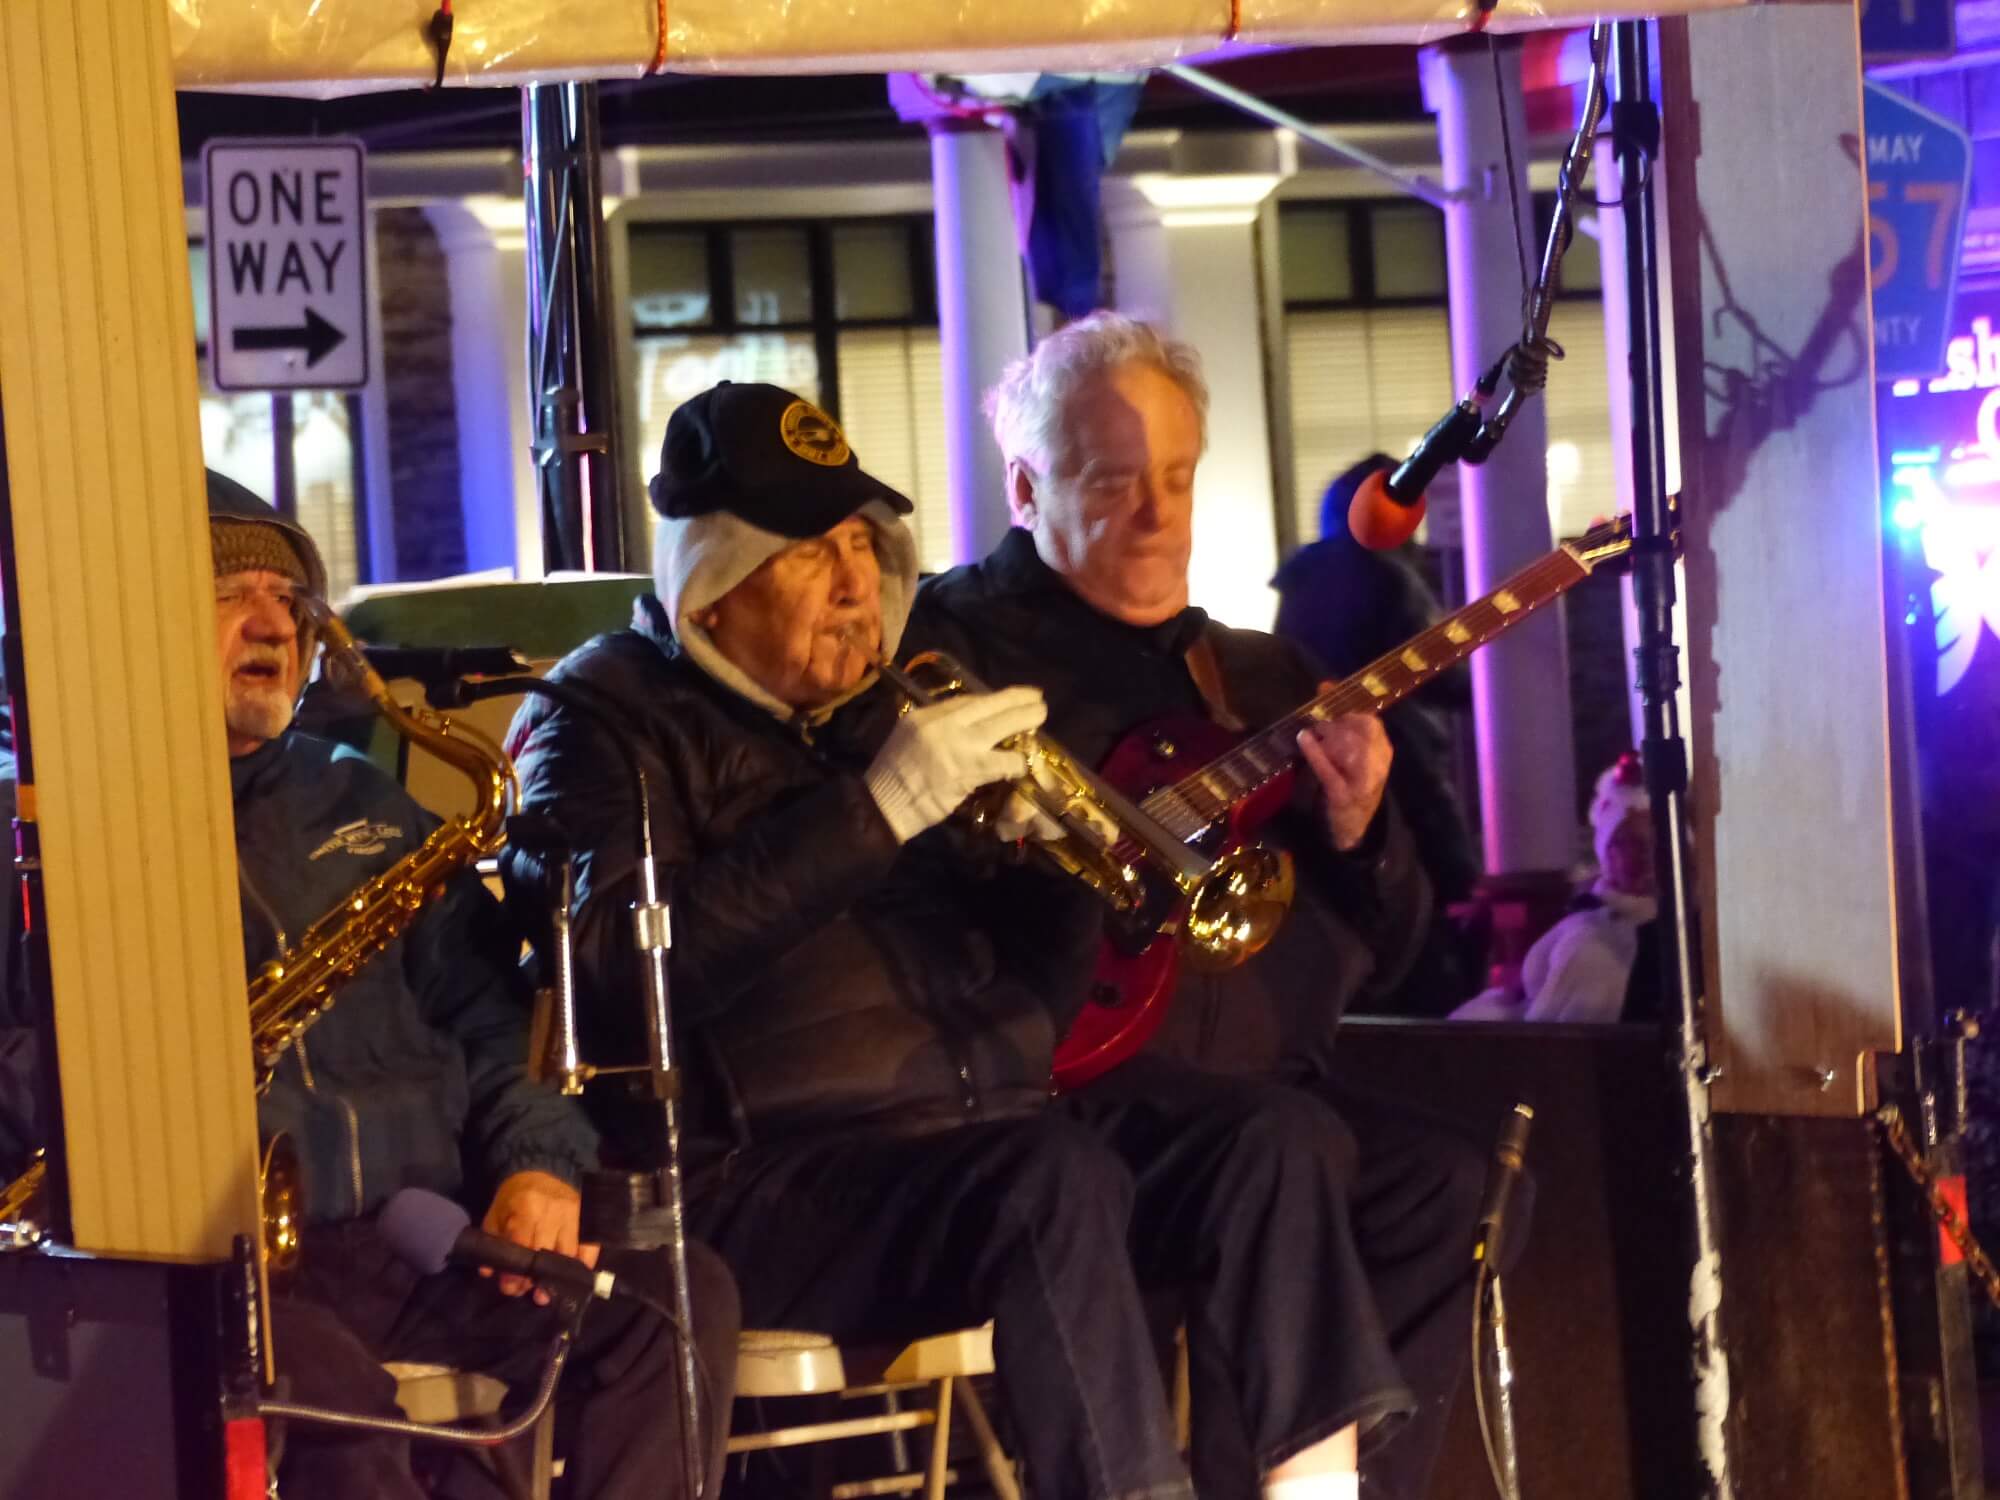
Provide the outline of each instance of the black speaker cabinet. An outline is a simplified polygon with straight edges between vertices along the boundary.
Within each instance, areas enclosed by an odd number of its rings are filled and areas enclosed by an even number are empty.
[[[1340,1069],[1358,1083],[1455,1117],[1489,1137],[1517,1099],[1536,1108],[1528,1161],[1537,1189],[1529,1247],[1507,1285],[1522,1493],[1526,1500],[1682,1500],[1703,1494],[1688,1327],[1692,1234],[1685,1117],[1670,1038],[1652,1028],[1461,1025],[1356,1019],[1342,1029]],[[1982,1494],[1967,1322],[1967,1278],[1870,1120],[1717,1115],[1712,1126],[1730,1399],[1723,1415],[1735,1495],[1746,1500],[1972,1500]],[[1482,1500],[1492,1494],[1469,1392],[1461,1391],[1432,1491],[1433,1500]],[[1948,1144],[1933,1163],[1949,1172],[1957,1158]]]

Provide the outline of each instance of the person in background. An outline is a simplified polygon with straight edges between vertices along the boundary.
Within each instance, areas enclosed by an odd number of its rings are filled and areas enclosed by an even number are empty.
[[[1430,931],[1409,972],[1377,1005],[1384,1010],[1413,1015],[1442,1015],[1477,981],[1478,967],[1448,919],[1448,908],[1469,898],[1482,872],[1479,852],[1451,774],[1449,712],[1470,708],[1470,670],[1461,663],[1382,715],[1393,752],[1388,785],[1434,893]],[[1347,515],[1355,493],[1366,477],[1395,467],[1395,459],[1377,452],[1350,466],[1327,485],[1320,507],[1320,539],[1301,547],[1285,560],[1271,581],[1280,598],[1273,632],[1304,647],[1336,678],[1346,678],[1436,623],[1444,610],[1415,563],[1416,542],[1384,552],[1363,547],[1351,534]]]
[[[1660,1020],[1656,923],[1657,910],[1653,823],[1639,758],[1629,750],[1597,779],[1590,815],[1599,873],[1563,917],[1531,947],[1523,962],[1519,988],[1487,990],[1455,1011],[1452,1019],[1589,1023]]]

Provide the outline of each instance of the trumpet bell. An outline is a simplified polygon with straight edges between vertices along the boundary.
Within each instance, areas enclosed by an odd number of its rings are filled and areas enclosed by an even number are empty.
[[[1286,916],[1295,892],[1294,868],[1289,854],[1259,845],[1247,845],[1224,854],[1192,894],[1179,934],[1184,958],[1197,972],[1216,973],[1235,967],[1269,943]]]

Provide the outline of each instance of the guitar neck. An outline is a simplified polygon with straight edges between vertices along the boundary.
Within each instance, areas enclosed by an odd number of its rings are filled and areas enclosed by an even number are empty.
[[[1144,802],[1143,809],[1183,838],[1193,838],[1298,760],[1297,735],[1310,724],[1354,713],[1378,713],[1402,700],[1590,575],[1595,562],[1626,551],[1630,538],[1618,522],[1576,543],[1560,547],[1511,577],[1501,585],[1355,673],[1190,776],[1155,793]]]

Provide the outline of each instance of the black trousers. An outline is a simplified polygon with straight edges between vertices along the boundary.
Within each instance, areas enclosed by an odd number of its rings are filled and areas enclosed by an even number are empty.
[[[1363,1448],[1363,1494],[1370,1500],[1425,1500],[1454,1399],[1469,1367],[1475,1279],[1472,1252],[1493,1144],[1468,1126],[1341,1081],[1320,1078],[1298,1086],[1335,1110],[1352,1132],[1360,1155],[1352,1201],[1357,1246],[1398,1366],[1417,1400],[1415,1415],[1390,1440]],[[1533,1180],[1523,1179],[1509,1208],[1507,1240],[1495,1258],[1503,1274],[1519,1260],[1532,1214]]]
[[[978,1123],[916,1137],[850,1132],[752,1146],[693,1176],[689,1186],[692,1227],[721,1254],[738,1280],[749,1326],[813,1330],[849,1343],[888,1344],[994,1320],[996,1377],[1011,1412],[1036,1500],[1118,1500],[1122,1497],[1191,1497],[1125,1246],[1134,1186],[1122,1164],[1083,1128],[1051,1112],[1016,1121]]]
[[[419,1277],[387,1250],[369,1220],[308,1229],[297,1283],[273,1303],[273,1333],[281,1377],[292,1400],[381,1415],[400,1416],[383,1360],[438,1363],[495,1376],[525,1395],[565,1317],[559,1308],[501,1296],[491,1281],[464,1270]],[[565,1456],[568,1493],[579,1500],[683,1500],[676,1338],[659,1317],[640,1303],[624,1298],[591,1303],[558,1390],[558,1451]],[[287,1500],[418,1500],[427,1493],[412,1474],[412,1442],[291,1422],[283,1436],[280,1483]],[[729,1273],[710,1251],[690,1243],[689,1263],[696,1340],[710,1385],[702,1412],[708,1497],[718,1493],[732,1397],[739,1313]],[[671,1307],[671,1285],[664,1253],[606,1250],[603,1265]],[[493,1494],[472,1463],[456,1463],[441,1445],[419,1444],[419,1460],[447,1472],[443,1488],[453,1495]]]
[[[1194,1479],[1202,1500],[1255,1500],[1267,1470],[1352,1423],[1387,1432],[1417,1404],[1396,1365],[1357,1242],[1361,1178],[1355,1138],[1334,1110],[1301,1089],[1211,1074],[1160,1057],[1143,1055],[1059,1102],[1059,1107],[1112,1147],[1134,1175],[1131,1255],[1143,1285],[1177,1289],[1188,1340]]]

